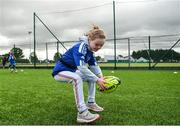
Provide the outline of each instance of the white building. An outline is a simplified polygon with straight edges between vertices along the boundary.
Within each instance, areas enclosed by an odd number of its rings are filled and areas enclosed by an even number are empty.
[[[144,62],[149,62],[149,60],[144,59],[146,58],[141,57],[135,61],[137,62],[141,62],[146,63]]]
[[[124,57],[120,55],[119,54],[116,58],[117,62],[129,62],[129,56]],[[106,62],[109,62],[114,61],[114,56],[112,55],[105,55],[104,58]],[[135,62],[136,60],[131,56],[130,55],[130,60],[131,62]]]

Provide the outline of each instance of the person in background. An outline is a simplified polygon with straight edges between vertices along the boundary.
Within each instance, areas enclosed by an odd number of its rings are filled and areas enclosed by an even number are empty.
[[[10,51],[9,54],[8,61],[10,62],[9,67],[12,73],[13,72],[17,72],[15,59],[16,59],[12,51]]]
[[[6,56],[5,55],[2,60],[2,65],[4,70],[7,60]]]

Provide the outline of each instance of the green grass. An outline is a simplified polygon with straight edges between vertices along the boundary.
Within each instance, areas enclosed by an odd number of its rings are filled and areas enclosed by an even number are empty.
[[[180,63],[159,63],[155,66],[158,67],[179,67],[180,65]],[[130,67],[149,67],[149,63],[132,63],[131,62]],[[114,67],[114,63],[99,63],[100,66],[105,67]],[[116,66],[119,67],[128,67],[129,65],[129,63],[117,63]],[[35,64],[22,64],[18,63],[17,66],[31,67]],[[43,66],[54,66],[54,64],[47,64],[43,63],[45,64],[37,64],[35,65],[40,67]],[[152,66],[156,63],[151,63],[151,67]]]
[[[159,63],[155,66],[160,67],[179,67],[180,65],[180,63]],[[149,63],[132,63],[131,62],[130,67],[149,67]],[[114,67],[114,63],[100,63],[99,65],[103,67]],[[129,65],[129,63],[117,63],[116,66],[119,67],[128,67]],[[152,66],[156,63],[151,63],[151,67]]]
[[[122,81],[122,85],[113,93],[105,94],[98,92],[96,94],[96,100],[98,104],[104,107],[105,111],[99,114],[102,116],[101,120],[97,121],[96,125],[128,125],[132,124],[149,125],[161,125],[159,124],[168,125],[179,125],[180,123],[180,71],[178,71],[178,74],[174,74],[173,71],[123,71],[119,70],[112,73],[107,70],[102,72],[106,75],[114,75],[120,77]],[[38,125],[43,124],[50,125],[56,125],[60,124],[67,125],[73,125],[77,124],[76,119],[77,110],[76,110],[72,86],[73,85],[61,83],[56,82],[51,76],[51,70],[32,70],[26,69],[22,72],[18,71],[18,73],[11,73],[7,70],[2,70],[1,68],[0,73],[0,125]],[[85,84],[84,88],[85,98],[87,98],[87,85]]]

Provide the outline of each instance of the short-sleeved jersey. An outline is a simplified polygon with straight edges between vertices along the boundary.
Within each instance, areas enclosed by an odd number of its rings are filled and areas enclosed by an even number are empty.
[[[93,65],[97,65],[97,64],[94,54],[90,49],[89,46],[88,41],[80,41],[68,50],[67,51],[67,52],[63,54],[61,58],[59,59],[54,68],[53,71],[52,75],[54,76],[58,74],[61,71],[69,71],[74,72],[76,71],[78,66],[83,66],[87,64],[90,66]]]
[[[16,63],[13,55],[10,54],[8,60],[10,63],[10,64],[15,65]]]

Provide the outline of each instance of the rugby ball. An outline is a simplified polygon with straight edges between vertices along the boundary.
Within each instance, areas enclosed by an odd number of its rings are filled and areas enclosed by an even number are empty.
[[[108,83],[105,83],[105,87],[108,88],[106,90],[102,90],[99,85],[97,87],[98,91],[105,93],[109,93],[115,91],[117,88],[121,83],[121,82],[120,78],[113,76],[104,76],[104,80]]]

